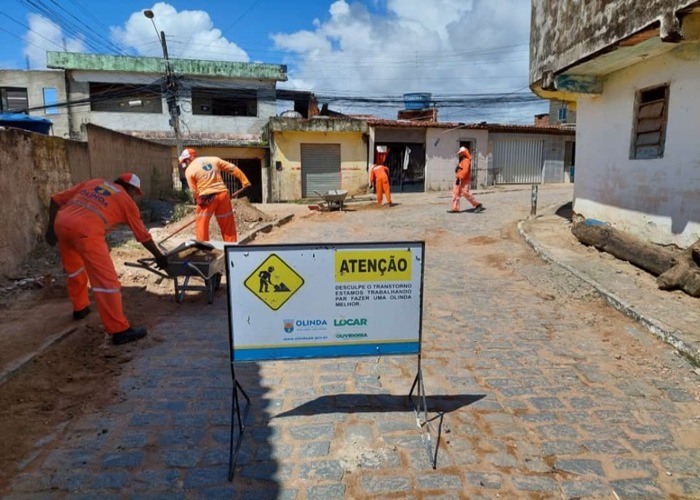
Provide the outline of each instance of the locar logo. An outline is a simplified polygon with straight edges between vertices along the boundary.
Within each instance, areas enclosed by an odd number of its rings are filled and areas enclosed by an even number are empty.
[[[104,186],[100,185],[100,186],[95,187],[94,191],[98,194],[104,196],[111,196],[111,192]]]
[[[334,319],[334,327],[357,326],[367,326],[367,319],[363,318],[351,319],[342,318],[340,319]]]

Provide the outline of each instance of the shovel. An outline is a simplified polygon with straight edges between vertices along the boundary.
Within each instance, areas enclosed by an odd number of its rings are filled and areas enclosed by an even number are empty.
[[[159,241],[158,244],[162,248],[163,243],[182,231],[196,222],[196,216],[195,218],[177,230],[172,233],[162,240]],[[239,194],[250,186],[245,186],[240,189],[236,191],[231,195],[231,199],[232,199],[239,195]]]

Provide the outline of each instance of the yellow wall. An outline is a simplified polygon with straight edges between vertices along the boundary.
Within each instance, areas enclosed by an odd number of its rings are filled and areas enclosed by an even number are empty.
[[[270,171],[271,177],[271,201],[286,201],[302,199],[302,181],[301,144],[340,144],[341,154],[341,184],[338,188],[348,190],[350,195],[365,191],[368,183],[367,162],[367,144],[360,132],[323,132],[279,131],[273,133]],[[281,162],[282,170],[276,170],[277,162]]]

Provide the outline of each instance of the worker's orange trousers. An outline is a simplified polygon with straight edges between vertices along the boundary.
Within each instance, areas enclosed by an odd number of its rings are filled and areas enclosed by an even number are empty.
[[[377,198],[377,202],[380,206],[382,204],[383,196],[385,196],[387,200],[387,203],[392,204],[390,189],[390,185],[389,180],[377,179],[375,185],[376,194]]]
[[[94,221],[64,217],[59,212],[54,226],[57,237],[62,263],[67,276],[68,293],[75,312],[89,306],[88,279],[91,286],[96,305],[104,327],[109,335],[129,329],[129,323],[123,313],[121,290],[121,284],[117,276],[104,236],[104,223],[98,219]]]
[[[228,242],[237,242],[237,233],[235,219],[228,191],[224,191],[216,194],[208,205],[204,206],[198,206],[196,213],[196,239],[200,241],[209,241],[209,227],[212,216],[215,216],[222,234],[223,241]]]
[[[477,207],[479,203],[474,196],[470,193],[470,183],[471,182],[468,181],[455,185],[453,189],[452,210],[455,211],[460,211],[460,200],[462,196],[468,200],[473,207]]]

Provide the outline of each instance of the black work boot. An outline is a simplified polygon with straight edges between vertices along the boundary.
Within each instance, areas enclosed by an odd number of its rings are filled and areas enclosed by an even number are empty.
[[[485,209],[481,203],[480,203],[475,207],[474,211],[475,213],[479,213],[484,211]]]
[[[85,318],[91,311],[90,307],[86,305],[86,307],[82,309],[77,311],[73,311],[73,319],[77,321],[77,320],[81,320]]]
[[[131,327],[126,330],[111,335],[113,345],[119,345],[138,340],[146,336],[147,332],[146,328],[133,328]]]

